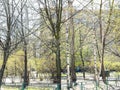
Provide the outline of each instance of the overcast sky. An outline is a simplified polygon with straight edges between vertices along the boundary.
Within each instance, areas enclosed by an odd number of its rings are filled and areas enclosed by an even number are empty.
[[[74,0],[74,4],[73,2],[74,7],[81,9],[83,6],[87,5],[87,3],[88,3],[92,0]],[[94,9],[99,9],[100,5],[100,2],[101,0],[94,0],[93,1],[93,5]],[[109,5],[109,1],[113,2],[112,1],[112,0],[102,0],[102,1],[103,1],[103,9],[108,9]],[[120,0],[114,0],[115,5],[120,4]],[[92,6],[90,3],[89,5],[90,6],[86,7],[90,9]]]

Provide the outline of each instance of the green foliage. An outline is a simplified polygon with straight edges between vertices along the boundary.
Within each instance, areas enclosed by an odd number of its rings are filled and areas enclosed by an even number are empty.
[[[28,60],[28,70],[35,70],[40,73],[52,73],[56,72],[56,66],[55,59],[55,55],[52,54],[46,58],[33,58],[33,57],[29,59]],[[20,50],[18,51],[9,57],[6,67],[5,73],[4,75],[6,76],[11,75],[15,75],[15,74],[19,76],[22,76],[24,71],[24,54],[22,50]],[[2,62],[2,60],[0,60],[0,65]]]
[[[105,60],[104,62],[105,66],[105,70],[115,71],[120,72],[120,62],[119,61],[115,61],[115,62],[109,60]],[[94,61],[93,60],[91,61],[85,61],[85,67],[84,67],[87,72],[95,73],[94,72]],[[82,62],[80,61],[78,62],[76,62],[76,66],[80,66],[81,68],[82,69],[83,69]],[[100,62],[98,60],[97,62],[97,70],[99,70],[100,66]]]
[[[51,73],[56,71],[55,57],[56,56],[52,55],[47,58],[34,58],[29,61],[29,63],[33,69],[35,69],[37,72],[42,73]]]
[[[5,76],[10,75],[15,75],[16,72],[16,74],[21,76],[23,74],[24,66],[24,54],[22,50],[20,50],[18,51],[14,54],[10,56],[7,63],[5,72]]]
[[[2,66],[2,62],[4,61],[0,60],[0,68]]]
[[[86,62],[89,62],[90,61],[92,56],[92,52],[90,48],[88,46],[84,46],[83,49],[82,53],[83,57],[83,59],[86,65]],[[75,66],[81,66],[82,64],[82,62],[80,56],[80,52],[78,50],[78,53],[77,51],[75,55],[76,59]]]
[[[120,71],[120,62],[115,62],[109,61],[105,61],[105,68],[112,71]]]

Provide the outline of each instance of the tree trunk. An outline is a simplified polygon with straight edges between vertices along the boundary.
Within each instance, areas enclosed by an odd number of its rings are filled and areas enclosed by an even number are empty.
[[[6,51],[4,51],[4,55],[3,59],[4,57],[3,62],[0,72],[0,89],[2,85],[2,80],[6,66],[7,60],[8,60],[8,56]]]
[[[93,48],[94,48],[94,71],[95,73],[94,74],[95,75],[94,78],[97,86],[99,86],[99,76],[98,76],[98,71],[97,71],[97,52],[96,52],[96,39],[95,38],[96,38],[96,35],[95,35],[95,37],[94,37],[94,45]],[[96,34],[96,33],[95,33]]]
[[[80,58],[82,62],[83,70],[83,77],[85,80],[85,65],[83,57],[83,45],[82,47],[83,42],[82,41],[82,37],[81,30],[79,30],[79,42],[80,54]]]
[[[105,44],[105,37],[102,42],[102,49],[101,62],[101,75],[104,83],[107,84],[106,79],[105,71],[104,64],[104,56]]]
[[[73,83],[76,83],[76,78],[75,65],[75,58],[73,53],[71,56],[71,69],[70,67],[71,71],[71,79]]]
[[[101,72],[100,70],[102,78],[104,83],[106,84],[106,79],[104,65],[104,55],[105,45],[105,41],[106,37],[105,33],[107,33],[107,29],[105,32],[103,31],[102,22],[102,12],[103,0],[100,1],[100,5],[99,18],[100,32],[100,48],[101,52],[100,50],[101,54],[100,56],[101,66]]]
[[[28,87],[29,82],[28,79],[29,79],[28,75],[27,64],[27,45],[25,40],[24,43],[24,84],[23,82],[24,86],[25,89],[27,85]]]
[[[74,32],[74,27],[72,30],[72,37],[71,50],[71,69],[70,67],[71,71],[71,80],[74,84],[76,82],[76,78],[75,65],[75,55],[74,48],[75,50],[74,45],[74,37],[75,39]]]
[[[71,67],[70,64],[71,66],[70,61],[70,49],[69,36],[69,25],[67,21],[66,23],[66,61],[67,67],[66,65],[67,71],[67,90],[71,90],[70,89],[72,85],[70,84],[72,84],[71,81],[71,77],[70,72],[71,74],[70,67]],[[68,19],[68,14],[69,12],[67,10],[66,15],[66,19]]]
[[[71,30],[70,29],[71,33],[71,47],[70,48],[71,52],[70,50],[71,54],[71,69],[70,67],[71,71],[71,81],[74,83],[76,83],[76,78],[75,65],[75,55],[74,48],[75,50],[74,46],[75,48],[75,42],[74,44],[75,40],[75,36],[74,27],[73,17],[71,17],[70,22],[69,30],[70,28]],[[74,2],[69,0],[68,2],[69,10],[70,8],[69,13],[71,14],[67,16],[72,16],[73,14],[73,4],[72,6],[73,3]]]
[[[83,69],[83,77],[85,81],[85,65],[82,53],[82,46],[80,49],[80,55],[82,63]]]
[[[27,63],[27,43],[25,35],[26,33],[23,27],[24,27],[23,23],[24,25],[23,18],[23,1],[21,0],[21,28],[23,41],[23,45],[24,57],[24,79],[22,87],[23,90],[27,87],[25,86],[28,86],[28,78],[29,80],[28,76]]]
[[[58,90],[61,90],[61,66],[60,53],[60,44],[59,39],[56,39],[56,61],[57,75],[57,83],[56,81],[57,85]]]
[[[72,28],[72,35],[71,48],[71,81],[74,83],[76,83],[76,78],[75,65],[75,53],[74,48],[75,50],[74,46],[75,48],[74,43],[75,45],[74,40],[75,39],[74,32],[74,28]],[[71,23],[73,24],[73,19]],[[73,27],[73,26],[72,25],[72,27]]]
[[[106,84],[106,78],[105,74],[104,63],[102,61],[101,68],[101,72],[102,78],[104,83]]]

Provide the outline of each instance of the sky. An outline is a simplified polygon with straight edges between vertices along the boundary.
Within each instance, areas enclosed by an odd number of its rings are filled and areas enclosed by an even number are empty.
[[[88,4],[86,3],[88,3],[92,0],[74,0],[73,5],[75,7],[80,9],[84,7],[86,5]],[[100,0],[93,0],[94,4],[93,3],[94,9],[99,9],[100,5],[100,2],[101,0]],[[112,1],[112,0],[102,0],[102,1],[103,1],[103,9],[108,9],[109,5],[109,1],[113,2]],[[119,4],[120,6],[120,0],[114,0],[115,5]],[[93,6],[91,5],[88,6],[90,8]]]

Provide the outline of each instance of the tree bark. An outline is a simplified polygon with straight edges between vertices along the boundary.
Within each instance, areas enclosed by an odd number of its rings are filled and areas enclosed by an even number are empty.
[[[85,65],[82,52],[84,52],[82,50],[82,46],[80,49],[80,55],[82,63],[83,69],[83,77],[85,81]]]
[[[28,63],[27,58],[27,44],[25,40],[24,42],[24,84],[23,82],[24,86],[25,89],[27,85],[28,87],[29,81],[28,72],[27,65],[27,61]]]
[[[79,36],[80,34],[79,38],[79,42],[80,46],[79,44],[80,52],[80,58],[82,62],[83,70],[83,77],[85,80],[85,65],[83,57],[83,49],[82,42],[83,44],[82,39],[82,35],[81,37],[82,33],[81,35],[81,30],[79,30]]]
[[[103,31],[102,22],[102,12],[103,0],[101,0],[100,5],[99,17],[99,21],[100,33],[100,59],[101,65],[101,69],[100,73],[102,77],[104,83],[106,83],[106,79],[104,67],[104,55],[105,43],[104,39],[105,41],[105,39]]]
[[[24,79],[22,88],[25,89],[28,85],[28,81],[29,83],[28,79],[29,79],[28,75],[27,64],[28,63],[27,60],[27,43],[25,35],[26,33],[23,27],[23,22],[24,24],[23,19],[23,1],[21,0],[21,28],[23,41],[23,45],[24,57]]]
[[[105,37],[103,37],[102,44],[101,57],[101,75],[104,83],[106,84],[106,78],[104,65],[104,57],[105,45]]]
[[[60,43],[59,39],[60,38],[56,39],[56,54],[55,52],[56,56],[56,61],[57,75],[57,88],[60,90],[61,90],[61,66],[60,53]]]
[[[97,68],[97,46],[96,35],[96,31],[94,29],[94,40],[93,38],[94,42],[93,46],[94,50],[94,71],[95,77],[94,75],[95,81],[97,86],[99,86],[99,78]]]
[[[2,85],[2,80],[4,73],[6,65],[8,58],[8,54],[5,50],[4,52],[4,56],[3,59],[4,57],[3,62],[0,72],[0,89]]]
[[[71,81],[74,83],[76,83],[76,78],[75,65],[75,50],[74,52],[75,46],[75,37],[74,26],[73,17],[71,17],[69,21],[70,22],[70,26],[69,27],[71,28],[68,28],[72,30],[70,30],[71,32],[71,45],[70,49],[71,55],[71,69],[70,67],[71,71],[70,69],[71,75]],[[70,8],[69,13],[70,15],[67,16],[72,16],[73,14],[73,5],[72,7],[73,1],[69,0],[68,2],[69,10]]]
[[[66,60],[67,68],[66,66],[67,70],[67,90],[71,90],[70,89],[72,85],[70,84],[72,84],[71,81],[71,74],[70,76],[71,72],[70,67],[71,66],[70,61],[70,49],[69,36],[70,32],[69,34],[69,26],[67,21],[66,23]],[[68,13],[70,12],[66,11],[66,19],[68,19]]]

